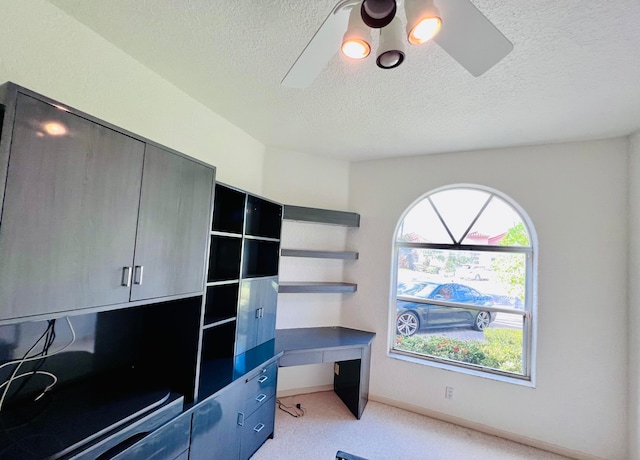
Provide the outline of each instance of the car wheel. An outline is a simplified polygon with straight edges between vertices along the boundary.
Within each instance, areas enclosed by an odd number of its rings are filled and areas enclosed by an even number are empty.
[[[491,317],[489,312],[484,311],[480,311],[477,315],[474,322],[473,328],[478,331],[484,331],[489,325],[491,321]]]
[[[419,328],[419,321],[418,316],[411,312],[404,312],[398,316],[396,323],[397,333],[406,336],[411,336],[415,334]]]

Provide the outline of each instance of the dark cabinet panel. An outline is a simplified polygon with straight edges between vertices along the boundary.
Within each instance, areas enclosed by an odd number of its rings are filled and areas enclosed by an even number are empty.
[[[236,340],[236,356],[268,340],[275,337],[275,328],[278,286],[278,278],[273,276],[268,278],[258,278],[243,280],[240,286]]]
[[[146,149],[136,244],[131,301],[183,294],[202,292],[205,254],[207,245],[211,198],[214,176],[213,169],[147,143]]]
[[[132,266],[144,151],[144,143],[26,95],[18,94],[0,232],[0,297],[3,302],[0,319],[127,302],[129,298],[126,268]]]
[[[242,381],[228,386],[215,397],[202,403],[193,413],[190,453],[190,460],[205,460],[216,459],[233,460],[239,458],[243,418],[243,414],[238,410],[241,406],[243,392]]]

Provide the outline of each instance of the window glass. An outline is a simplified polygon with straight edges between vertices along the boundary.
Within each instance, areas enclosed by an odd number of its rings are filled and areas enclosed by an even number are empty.
[[[399,228],[397,237],[398,241],[413,242],[447,243],[452,243],[452,240],[430,202],[428,200],[425,200],[415,205],[413,209],[407,214]]]
[[[447,190],[430,195],[427,199],[432,201],[438,212],[451,232],[456,242],[460,241],[469,227],[473,222],[480,212],[482,208],[490,197],[489,193],[478,190],[462,188],[463,189],[453,189]]]
[[[427,196],[408,211],[404,220],[400,222],[395,247],[396,260],[394,270],[396,276],[393,327],[396,331],[390,352],[421,358],[427,362],[438,362],[526,380],[531,378],[533,318],[530,291],[532,284],[533,250],[529,231],[522,216],[504,199],[491,192],[467,188],[447,189]],[[402,226],[420,230],[414,233],[422,235],[438,235],[440,239],[424,238],[409,239]],[[435,233],[430,228],[433,224],[438,229]],[[437,217],[434,206],[442,218]],[[470,250],[470,244],[478,247]]]
[[[462,244],[524,246],[530,246],[530,240],[524,224],[519,214],[508,204],[503,200],[495,196],[493,196],[487,206],[464,239]]]

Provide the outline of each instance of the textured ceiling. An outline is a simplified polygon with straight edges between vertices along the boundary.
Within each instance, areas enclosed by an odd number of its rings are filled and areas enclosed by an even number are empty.
[[[640,129],[640,2],[636,0],[597,1],[573,0],[472,0],[474,4],[515,46],[506,58],[479,78],[473,77],[435,43],[407,49],[406,63],[394,70],[379,70],[372,57],[361,63],[347,63],[337,54],[310,87],[303,90],[281,87],[282,78],[333,7],[335,0],[137,0],[50,0],[54,4],[151,69],[267,146],[349,160],[358,160],[518,145],[602,138],[625,135]]]

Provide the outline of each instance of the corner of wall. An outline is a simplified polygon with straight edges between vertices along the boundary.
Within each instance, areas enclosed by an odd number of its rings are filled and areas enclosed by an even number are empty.
[[[628,400],[627,406],[628,410],[628,459],[640,459],[640,336],[637,332],[640,327],[640,289],[637,282],[640,276],[640,136],[640,129],[628,137],[628,199],[627,203],[628,211],[628,232],[627,236],[628,246],[628,296],[627,300],[628,320],[628,364],[627,368]]]

